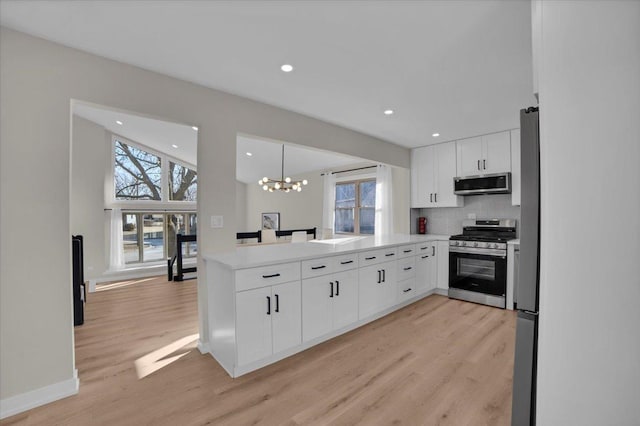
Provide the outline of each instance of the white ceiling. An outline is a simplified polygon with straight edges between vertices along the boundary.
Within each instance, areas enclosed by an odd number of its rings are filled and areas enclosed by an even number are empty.
[[[0,24],[113,59],[292,110],[409,147],[417,146],[518,127],[518,110],[533,103],[532,84],[530,2],[517,0],[407,1],[241,1],[21,1],[3,0],[0,4]],[[296,69],[287,75],[279,70],[283,63],[291,63]],[[381,113],[386,108],[393,108],[397,113],[388,117]],[[435,132],[442,134],[437,140],[430,136]]]
[[[125,113],[110,109],[102,108],[76,102],[73,107],[74,114],[100,125],[112,132],[160,152],[167,154],[192,165],[197,165],[197,132],[191,126],[147,118],[142,116]],[[116,121],[122,121],[122,125],[117,124]],[[174,143],[179,148],[173,148]]]
[[[148,118],[111,109],[76,102],[73,107],[73,114],[98,124],[112,132],[160,152],[168,154],[191,165],[197,166],[197,132],[190,126]],[[278,179],[281,175],[282,143],[245,135],[238,135],[237,142],[236,176],[239,181],[246,183],[255,183],[264,176]],[[285,173],[292,178],[310,178],[309,172],[323,170],[334,170],[348,166],[366,164],[365,160],[355,157],[309,148],[287,143],[285,149]],[[122,125],[117,124],[116,121],[122,121]],[[179,148],[173,148],[174,143]],[[248,157],[247,152],[253,154]]]
[[[282,173],[281,167],[282,161],[282,143],[262,140],[251,136],[238,136],[237,141],[236,176],[237,180],[250,184],[257,183],[263,177],[280,178]],[[361,165],[366,161],[356,157],[352,157],[331,152],[318,150],[291,144],[285,144],[285,151],[284,174],[294,179],[313,178],[308,172],[323,170],[335,170],[346,166]],[[245,154],[250,151],[251,157]]]

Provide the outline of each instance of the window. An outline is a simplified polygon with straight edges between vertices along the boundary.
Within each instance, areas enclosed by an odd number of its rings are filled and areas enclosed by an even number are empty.
[[[196,201],[197,187],[197,176],[196,171],[171,161],[169,171],[169,196],[171,201]]]
[[[150,212],[127,212],[122,214],[123,222],[123,247],[125,264],[141,263],[158,261],[174,257],[176,248],[176,234],[186,235],[195,234],[197,230],[197,214],[192,212],[172,212],[168,213]],[[182,249],[184,258],[197,256],[197,243],[185,243]]]
[[[161,161],[160,157],[133,146],[128,145],[116,139],[115,144],[115,163],[114,168],[115,190],[115,198],[118,200],[161,200]]]
[[[158,153],[122,140],[120,137],[114,137],[114,167],[113,171],[114,179],[114,200],[118,202],[123,201],[129,203],[137,201],[180,202],[197,202],[197,172],[195,168],[181,163],[165,154]]]
[[[176,254],[176,234],[191,235],[196,233],[197,221],[195,206],[197,199],[197,173],[196,168],[167,155],[131,142],[119,136],[112,137],[113,145],[113,200],[115,206],[128,210],[122,214],[122,242],[125,265],[152,262],[162,262]],[[184,243],[182,249],[183,257],[195,257],[197,253],[197,243]]]
[[[338,233],[374,234],[375,228],[375,204],[376,182],[374,178],[368,180],[364,180],[336,183],[335,218],[334,231]]]

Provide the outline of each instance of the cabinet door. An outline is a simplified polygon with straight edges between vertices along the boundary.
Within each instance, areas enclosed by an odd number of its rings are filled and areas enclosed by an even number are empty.
[[[272,286],[272,324],[273,346],[273,352],[276,353],[301,344],[301,286],[300,281],[286,283]]]
[[[431,266],[432,264],[430,260],[431,256],[430,249],[429,251],[416,256],[416,279],[415,283],[416,287],[416,293],[419,294],[426,292],[429,286],[429,282],[431,277]]]
[[[521,162],[520,139],[520,129],[511,130],[511,161],[512,183],[512,205],[516,205],[519,206],[521,201]]]
[[[425,207],[429,207],[433,201],[434,185],[434,161],[433,148],[430,146],[413,149],[411,156],[411,204],[413,208]]]
[[[508,131],[482,136],[483,147],[482,172],[484,174],[501,173],[511,171],[511,149],[510,132]]]
[[[436,258],[434,261],[436,272],[437,280],[436,284],[438,289],[448,290],[449,286],[449,241],[438,241],[436,244]]]
[[[333,320],[332,327],[334,331],[358,320],[358,270],[351,270],[336,274],[332,277],[335,287],[335,293],[332,299],[332,314]]]
[[[331,283],[333,280],[330,275],[327,275],[319,277],[302,280],[302,316],[303,340],[308,341],[325,334],[331,331],[332,326],[331,303],[333,299],[331,288]]]
[[[362,319],[378,312],[381,308],[380,301],[383,300],[383,289],[382,276],[383,264],[377,264],[360,268],[359,273],[359,318]]]
[[[271,287],[265,287],[257,289],[244,291],[236,293],[236,315],[237,351],[238,365],[244,365],[249,363],[266,357],[272,355],[272,320],[274,303],[271,292]]]
[[[385,262],[379,265],[383,272],[382,290],[379,295],[378,304],[379,310],[385,309],[397,303],[397,261],[392,261],[390,262]]]
[[[463,197],[454,194],[454,179],[457,175],[456,154],[456,142],[450,142],[433,146],[435,151],[437,179],[436,189],[434,189],[434,201],[436,207],[459,207],[463,205]]]
[[[457,170],[458,176],[473,176],[482,174],[482,139],[479,137],[475,137],[456,141],[457,165]]]

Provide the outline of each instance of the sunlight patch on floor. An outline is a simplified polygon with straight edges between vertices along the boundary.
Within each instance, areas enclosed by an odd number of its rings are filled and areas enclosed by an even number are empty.
[[[139,284],[156,279],[158,277],[150,277],[148,278],[131,280],[100,284],[96,284],[96,288],[95,291],[98,292],[113,289],[125,287],[136,284]]]
[[[189,353],[195,346],[195,345],[184,352],[168,357],[173,353],[195,342],[199,338],[199,334],[194,334],[177,340],[169,344],[138,359],[134,363],[138,378],[141,379],[180,359]]]

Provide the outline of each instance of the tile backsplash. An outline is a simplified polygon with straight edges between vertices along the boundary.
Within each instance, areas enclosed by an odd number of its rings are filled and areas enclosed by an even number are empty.
[[[411,233],[417,233],[417,218],[423,216],[427,218],[427,233],[434,234],[453,235],[462,233],[462,220],[468,219],[468,215],[475,214],[477,219],[503,219],[505,218],[517,220],[517,230],[519,236],[520,214],[520,206],[513,206],[511,203],[511,194],[486,194],[486,195],[464,196],[464,207],[448,208],[433,208],[411,209]]]

